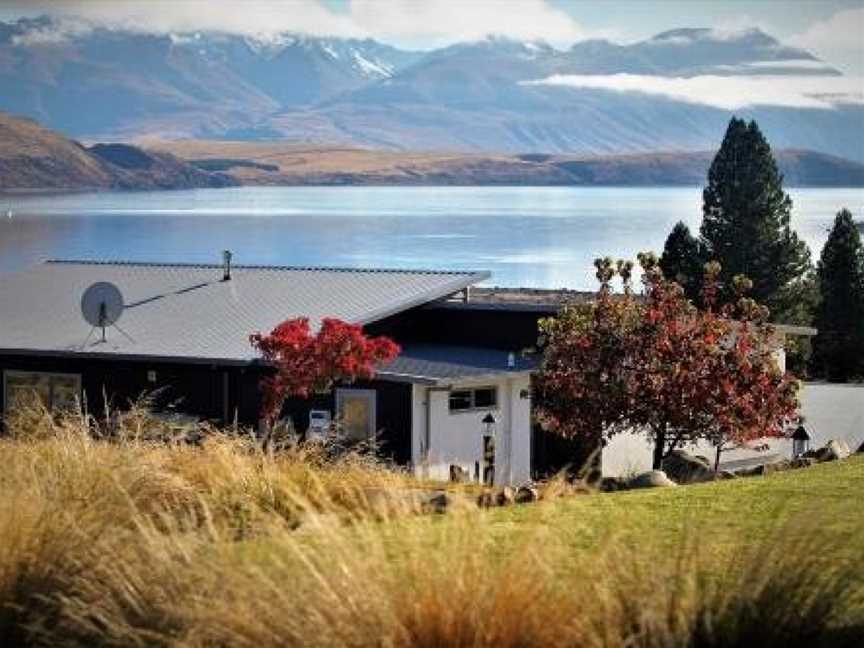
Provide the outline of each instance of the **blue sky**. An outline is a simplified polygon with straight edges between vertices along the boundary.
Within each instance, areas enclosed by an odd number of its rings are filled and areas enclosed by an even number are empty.
[[[371,37],[404,47],[424,49],[482,37],[489,32],[520,38],[541,38],[562,47],[587,38],[607,38],[621,43],[642,39],[662,31],[679,27],[712,27],[726,31],[756,26],[788,43],[804,47],[849,73],[864,75],[864,0],[209,0],[1,0],[0,19],[43,13],[72,16],[155,31],[211,29],[250,33],[284,30],[333,35]]]

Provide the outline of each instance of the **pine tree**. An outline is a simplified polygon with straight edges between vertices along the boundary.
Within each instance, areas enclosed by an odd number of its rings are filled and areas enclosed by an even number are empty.
[[[679,221],[668,236],[660,262],[660,267],[664,276],[668,280],[676,282],[684,288],[686,297],[695,303],[699,302],[703,271],[705,260],[700,242],[692,236],[688,227],[685,223]]]
[[[817,310],[815,324],[819,331],[814,343],[814,363],[816,371],[831,380],[845,381],[864,373],[864,250],[859,232],[848,209],[843,209],[837,215],[832,229],[821,255],[817,270],[818,283],[821,300]]]
[[[791,199],[783,190],[782,178],[768,143],[757,124],[732,117],[722,144],[709,169],[707,185],[703,192],[703,221],[700,234],[708,259],[719,261],[722,267],[721,283],[726,287],[725,295],[731,298],[731,279],[737,275],[745,275],[753,281],[752,298],[771,307],[775,320],[782,319],[784,311],[788,309],[792,296],[784,288],[804,275],[810,266],[809,249],[790,227]]]

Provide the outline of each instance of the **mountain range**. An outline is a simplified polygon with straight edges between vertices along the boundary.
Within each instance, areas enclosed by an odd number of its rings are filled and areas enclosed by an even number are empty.
[[[124,143],[83,145],[33,121],[0,113],[0,193],[11,190],[134,190],[261,185],[563,185],[575,186],[620,185],[701,185],[713,154],[709,151],[605,156],[411,152],[300,145],[283,142],[203,141],[199,140],[151,141],[146,148]],[[864,164],[812,151],[778,149],[775,153],[788,186],[864,186]]]
[[[406,51],[371,40],[321,38],[288,33],[254,37],[212,32],[153,34],[40,18],[0,24],[0,110],[28,116],[74,137],[88,141],[196,138],[243,140],[274,140],[388,150],[565,154],[571,155],[636,154],[660,150],[694,151],[715,149],[731,114],[757,119],[774,147],[815,150],[864,162],[864,107],[859,93],[839,91],[851,79],[807,51],[787,46],[757,29],[729,33],[703,29],[675,29],[637,43],[622,45],[603,40],[583,41],[564,51],[542,42],[491,38],[424,52]],[[780,78],[795,96],[790,98],[764,90]],[[741,88],[763,90],[753,105],[740,104]]]

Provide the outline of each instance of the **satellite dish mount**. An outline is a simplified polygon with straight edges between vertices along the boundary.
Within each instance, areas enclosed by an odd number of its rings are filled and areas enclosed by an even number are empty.
[[[133,341],[131,337],[122,330],[117,324],[123,312],[124,302],[122,294],[115,284],[107,282],[96,282],[86,289],[81,300],[81,310],[83,318],[93,327],[85,342],[85,346],[97,329],[101,329],[101,343],[107,342],[106,331],[108,327],[114,327],[129,340]]]

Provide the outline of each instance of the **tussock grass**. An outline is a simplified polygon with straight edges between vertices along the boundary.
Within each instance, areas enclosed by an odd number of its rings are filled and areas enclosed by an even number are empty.
[[[37,434],[28,435],[25,428],[0,441],[0,643],[5,645],[178,646],[633,646],[633,647],[857,646],[864,640],[864,551],[849,551],[850,538],[864,536],[864,516],[847,516],[848,508],[833,510],[820,499],[821,514],[798,506],[788,514],[753,513],[764,517],[757,536],[740,533],[721,513],[671,525],[666,518],[675,498],[739,498],[742,509],[789,477],[752,480],[746,485],[720,483],[663,493],[566,496],[572,493],[563,482],[548,486],[550,502],[490,511],[468,510],[447,516],[419,515],[413,499],[389,497],[425,486],[368,458],[354,455],[335,458],[318,448],[293,447],[279,453],[264,452],[248,438],[210,430],[197,443],[166,442],[154,420],[106,439],[87,417],[28,414]],[[838,466],[835,481],[853,480],[863,471]],[[843,510],[844,533],[822,533]],[[608,526],[599,525],[597,510],[610,512]]]

